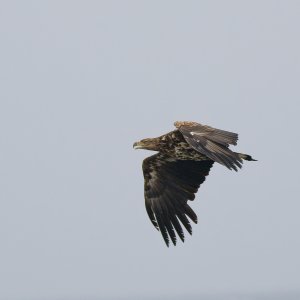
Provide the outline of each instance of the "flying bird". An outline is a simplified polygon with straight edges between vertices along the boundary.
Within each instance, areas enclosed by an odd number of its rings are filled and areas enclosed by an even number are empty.
[[[155,228],[160,231],[167,246],[169,246],[169,239],[176,246],[176,233],[183,242],[185,237],[182,226],[192,235],[192,228],[189,219],[197,224],[197,215],[188,204],[188,200],[194,200],[196,194],[200,186],[204,181],[215,161],[219,163],[231,170],[237,170],[242,167],[243,160],[252,161],[256,161],[250,155],[234,152],[229,149],[229,145],[237,145],[238,134],[214,128],[194,122],[182,121],[177,121],[174,124],[177,129],[156,138],[147,138],[133,144],[134,149],[145,149],[159,152],[143,160],[143,165],[142,165],[144,177],[144,193],[146,210],[151,221]]]

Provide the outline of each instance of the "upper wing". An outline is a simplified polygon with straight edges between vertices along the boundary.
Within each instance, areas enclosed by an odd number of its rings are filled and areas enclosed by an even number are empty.
[[[192,229],[187,216],[194,222],[197,223],[197,217],[195,213],[187,203],[187,200],[193,200],[200,184],[204,182],[207,175],[214,162],[210,160],[203,161],[177,160],[159,153],[147,158],[143,162],[143,170],[145,181],[145,203],[147,212],[150,219],[153,224],[161,233],[168,247],[170,237],[174,245],[176,244],[175,230],[183,242],[184,240],[184,234],[179,219],[190,234],[192,234]]]
[[[218,129],[213,128],[209,126],[202,125],[194,122],[175,122],[174,124],[183,135],[186,141],[197,151],[205,155],[211,159],[217,162],[226,166],[227,168],[236,170],[237,172],[237,167],[241,168],[242,159],[240,158],[238,154],[232,151],[228,148],[230,144],[236,146],[238,138],[238,134]]]

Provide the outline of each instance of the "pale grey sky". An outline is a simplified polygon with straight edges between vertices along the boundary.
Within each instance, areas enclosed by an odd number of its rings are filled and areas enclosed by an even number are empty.
[[[189,295],[195,298],[205,295],[216,295],[214,299],[242,299],[238,295],[244,295],[245,299],[269,299],[276,295],[296,295],[300,291],[299,184],[300,42],[300,1],[261,1],[2,1],[0,13],[0,241],[0,300],[75,299],[131,299],[143,296],[152,299],[173,298]],[[236,150],[252,154],[259,162],[246,163],[240,172],[234,173],[216,164],[192,205],[199,218],[199,224],[193,227],[193,237],[188,236],[184,244],[168,248],[151,224],[145,212],[143,194],[142,160],[152,153],[132,150],[132,143],[142,138],[157,136],[172,130],[174,120],[192,120],[241,134]]]

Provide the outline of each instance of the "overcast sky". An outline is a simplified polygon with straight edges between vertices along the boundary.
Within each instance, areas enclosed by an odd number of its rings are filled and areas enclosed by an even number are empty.
[[[0,192],[0,300],[138,299],[142,296],[151,299],[200,299],[206,299],[204,295],[215,295],[213,299],[274,299],[274,295],[283,295],[297,298],[300,284],[299,196],[300,34],[300,1],[2,1],[0,13]],[[239,133],[238,151],[250,154],[259,162],[247,162],[239,173],[232,172],[220,165],[215,165],[192,205],[198,216],[199,224],[193,226],[193,236],[187,236],[185,243],[167,249],[160,235],[153,227],[146,214],[143,195],[142,161],[150,152],[132,149],[133,142],[148,137],[155,137],[172,130],[174,120],[191,120]]]

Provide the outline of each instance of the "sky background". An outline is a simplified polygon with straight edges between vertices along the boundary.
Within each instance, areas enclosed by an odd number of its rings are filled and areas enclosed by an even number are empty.
[[[0,22],[0,300],[142,299],[233,299],[299,299],[300,287],[299,149],[300,79],[300,1],[153,1],[1,1]],[[192,205],[198,216],[199,224],[193,226],[193,236],[187,236],[185,243],[167,249],[160,235],[149,221],[144,207],[142,161],[150,152],[132,149],[133,142],[148,137],[155,137],[172,130],[175,120],[191,120],[239,133],[237,151],[251,154],[259,162],[247,162],[239,173],[232,172],[220,165],[215,165]]]

